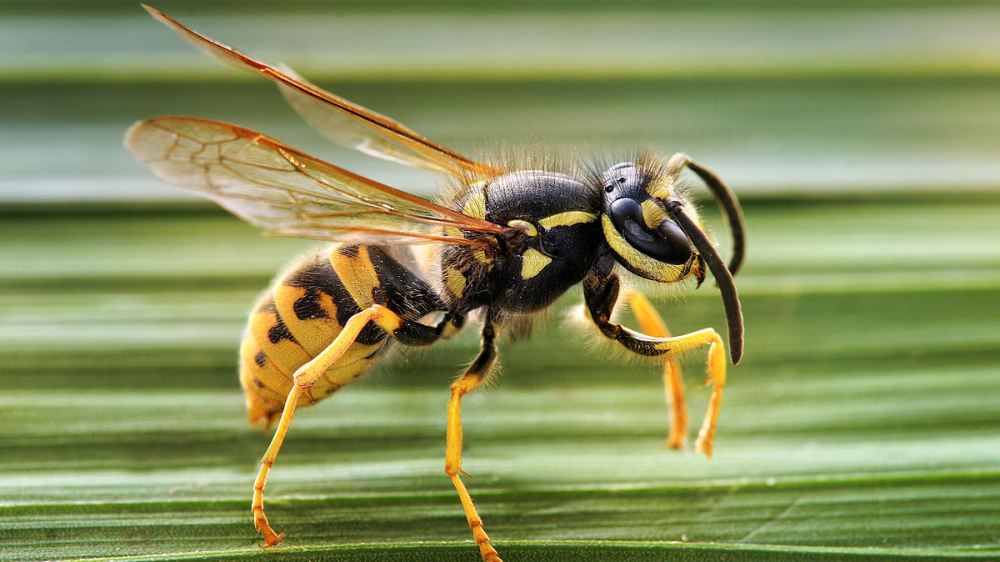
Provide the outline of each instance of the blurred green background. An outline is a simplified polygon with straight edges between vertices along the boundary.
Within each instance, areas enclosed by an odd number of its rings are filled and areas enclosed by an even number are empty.
[[[714,0],[613,4],[602,2],[204,2],[163,0],[155,5],[197,29],[265,60],[286,62],[316,82],[472,156],[502,144],[540,144],[588,154],[628,155],[638,147],[687,152],[716,169],[743,197],[749,225],[748,267],[738,280],[748,321],[745,363],[732,370],[714,460],[663,450],[667,419],[657,367],[589,353],[589,341],[563,328],[557,313],[533,339],[502,346],[504,372],[495,388],[470,396],[465,407],[468,485],[506,560],[735,560],[999,558],[1000,546],[1000,9],[995,2]],[[0,560],[103,558],[166,560],[476,560],[459,503],[442,471],[447,383],[476,352],[475,333],[394,362],[318,407],[301,411],[268,485],[270,517],[288,536],[286,546],[261,553],[249,516],[250,485],[267,438],[246,426],[235,371],[236,348],[248,307],[278,268],[312,243],[266,238],[192,195],[158,182],[120,147],[129,123],[155,114],[191,114],[254,127],[353,170],[422,194],[434,189],[435,177],[332,147],[301,123],[270,85],[213,63],[149,18],[134,2],[0,1],[0,444]],[[657,302],[675,333],[723,324],[718,296],[708,285],[683,299]],[[703,414],[702,353],[686,361],[692,420]],[[580,299],[573,290],[560,308]]]

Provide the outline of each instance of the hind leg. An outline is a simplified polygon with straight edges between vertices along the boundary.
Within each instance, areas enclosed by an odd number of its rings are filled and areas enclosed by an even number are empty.
[[[252,511],[254,519],[255,527],[264,539],[264,547],[273,546],[280,541],[285,533],[276,533],[269,523],[264,511],[264,490],[269,472],[275,461],[294,416],[299,398],[311,388],[321,376],[339,360],[370,321],[374,322],[391,334],[402,325],[402,320],[389,309],[379,305],[373,305],[352,316],[332,343],[318,355],[295,372],[293,377],[294,383],[287,397],[277,428],[270,444],[264,455],[253,489]]]

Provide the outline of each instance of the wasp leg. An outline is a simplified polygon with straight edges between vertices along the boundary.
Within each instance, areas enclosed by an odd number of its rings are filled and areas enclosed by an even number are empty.
[[[593,274],[584,280],[584,291],[587,313],[604,336],[616,341],[628,350],[639,355],[669,357],[703,346],[708,345],[707,378],[706,383],[713,387],[708,408],[696,444],[696,450],[709,458],[712,454],[714,441],[726,378],[727,370],[724,341],[713,328],[702,329],[685,335],[670,337],[657,337],[634,331],[610,320],[612,310],[618,299],[620,283],[616,275],[611,274],[601,278]]]
[[[269,472],[274,463],[292,421],[300,396],[308,392],[314,383],[332,366],[339,360],[370,321],[375,323],[390,333],[400,328],[403,323],[401,318],[387,308],[380,305],[373,305],[350,317],[334,341],[318,355],[300,368],[293,374],[294,384],[288,395],[275,433],[262,459],[260,468],[253,487],[252,511],[256,530],[264,537],[264,548],[277,544],[285,534],[275,532],[269,523],[264,511],[264,490]]]
[[[681,369],[677,360],[673,355],[667,355],[664,362],[663,379],[666,398],[672,417],[667,443],[670,448],[678,449],[683,448],[687,440],[688,424],[688,415],[685,401],[684,388]],[[628,290],[625,294],[625,298],[638,322],[642,332],[654,337],[667,338],[671,335],[665,323],[655,308],[643,294],[635,290]]]
[[[451,395],[448,408],[445,472],[451,480],[459,495],[468,523],[485,562],[502,562],[496,549],[491,545],[490,540],[483,527],[483,523],[461,478],[462,471],[462,455],[463,433],[461,418],[461,400],[463,396],[480,385],[487,376],[495,363],[497,354],[495,344],[496,326],[487,318],[482,334],[482,348],[478,356],[464,374],[450,387]]]

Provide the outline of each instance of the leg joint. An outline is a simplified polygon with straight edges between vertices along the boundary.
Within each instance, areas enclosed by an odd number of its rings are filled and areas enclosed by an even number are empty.
[[[461,397],[477,387],[483,381],[483,376],[478,373],[468,373],[453,383],[450,387],[452,394],[457,397]]]

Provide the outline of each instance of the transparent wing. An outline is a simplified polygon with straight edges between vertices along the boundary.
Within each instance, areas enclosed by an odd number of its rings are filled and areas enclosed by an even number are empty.
[[[500,235],[505,229],[495,224],[457,212],[422,198],[363,177],[308,155],[258,132],[234,125],[191,117],[163,116],[138,122],[126,133],[125,144],[131,152],[165,181],[201,192],[238,217],[273,234],[326,240],[353,241],[384,244],[399,243],[441,242],[485,247],[493,244],[494,237],[465,238],[465,231]]]
[[[309,123],[327,138],[338,144],[358,150],[369,155],[403,164],[450,174],[473,176],[488,174],[494,171],[493,167],[473,161],[425,138],[396,121],[333,94],[303,79],[285,67],[280,69],[254,59],[234,49],[200,34],[154,8],[143,6],[153,17],[171,28],[183,38],[210,56],[227,65],[261,74],[275,81],[289,104]]]

